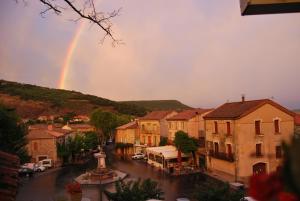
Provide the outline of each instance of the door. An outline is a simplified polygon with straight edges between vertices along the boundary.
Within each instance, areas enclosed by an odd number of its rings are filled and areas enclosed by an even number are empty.
[[[148,144],[150,147],[152,143],[151,142],[151,136],[148,136]]]
[[[258,163],[254,165],[253,166],[253,173],[254,175],[264,173],[266,173],[266,163]]]

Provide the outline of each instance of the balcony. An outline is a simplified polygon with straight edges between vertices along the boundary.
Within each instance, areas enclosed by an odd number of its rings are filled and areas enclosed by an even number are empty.
[[[251,153],[250,157],[251,156],[253,158],[262,158],[265,156],[261,153]]]
[[[217,159],[224,160],[230,162],[234,162],[234,155],[232,154],[230,155],[226,153],[221,152],[217,152],[217,153],[212,150],[210,150],[209,153],[210,156]]]

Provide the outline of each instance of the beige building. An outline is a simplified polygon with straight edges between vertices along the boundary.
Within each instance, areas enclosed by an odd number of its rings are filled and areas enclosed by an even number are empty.
[[[177,114],[177,112],[173,111],[154,111],[139,119],[138,122],[139,127],[140,131],[139,130],[140,136],[140,142],[142,145],[153,146],[159,146],[160,141],[160,137],[168,137],[168,126],[167,119]]]
[[[115,142],[118,143],[125,143],[136,144],[139,139],[139,134],[138,123],[135,121],[134,121],[118,127],[116,129]]]
[[[262,172],[267,172],[275,171],[281,162],[282,154],[281,142],[290,140],[294,132],[294,113],[281,106],[273,101],[268,99],[247,101],[243,98],[241,102],[237,102],[225,103],[205,116],[206,145],[207,155],[206,165],[208,170],[227,178],[227,180],[248,182],[249,176]]]
[[[168,140],[173,141],[175,137],[175,133],[180,130],[186,132],[191,137],[198,139],[201,137],[204,137],[204,121],[203,116],[207,114],[207,113],[212,110],[208,109],[192,109],[188,110],[185,110],[167,119],[168,125]]]
[[[33,126],[29,127],[29,132],[27,136],[28,142],[27,146],[28,152],[31,157],[31,161],[33,162],[37,162],[44,159],[52,159],[54,163],[55,166],[59,166],[61,161],[60,160],[57,155],[57,150],[56,146],[57,142],[61,143],[64,142],[66,136],[67,136],[72,133],[70,131],[54,127],[52,125],[46,126],[38,125],[40,126]]]

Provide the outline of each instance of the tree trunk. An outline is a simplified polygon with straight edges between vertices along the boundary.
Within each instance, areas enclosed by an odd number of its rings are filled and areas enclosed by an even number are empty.
[[[180,169],[181,167],[182,163],[181,165],[182,160],[181,151],[182,150],[178,149],[178,155],[177,160],[179,164]]]

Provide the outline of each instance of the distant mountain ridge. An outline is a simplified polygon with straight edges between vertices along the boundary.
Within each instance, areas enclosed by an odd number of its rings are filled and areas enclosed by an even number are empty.
[[[184,104],[179,101],[175,100],[142,100],[138,101],[122,101],[122,103],[131,104],[141,107],[143,107],[150,111],[161,110],[178,110],[191,109],[191,107]]]
[[[49,88],[28,84],[23,84],[4,80],[0,80],[0,103],[16,109],[17,113],[24,118],[35,118],[41,115],[62,115],[68,112],[74,112],[77,114],[90,114],[94,109],[99,108],[106,110],[123,114],[138,116],[142,116],[146,114],[146,109],[137,105],[122,103],[99,97],[92,95],[84,94],[79,92],[66,90]]]

